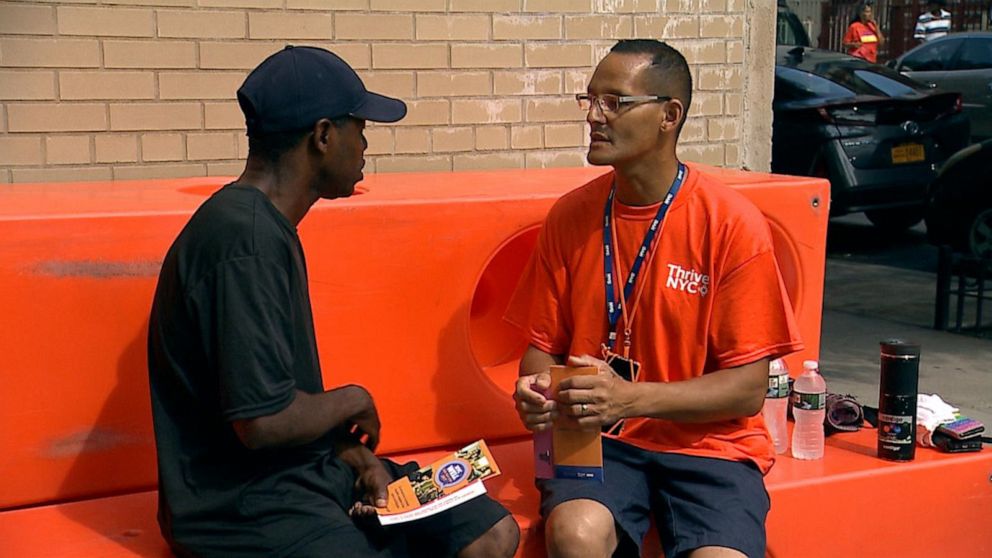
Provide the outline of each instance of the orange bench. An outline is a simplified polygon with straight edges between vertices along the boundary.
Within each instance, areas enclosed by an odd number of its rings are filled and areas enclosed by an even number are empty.
[[[12,556],[167,556],[155,522],[156,476],[145,363],[147,315],[160,259],[192,211],[226,180],[213,178],[133,182],[7,186],[0,193],[0,304],[3,324],[0,405],[0,546]],[[385,454],[424,461],[481,436],[489,441],[505,474],[490,483],[490,491],[513,511],[526,532],[520,555],[542,556],[529,441],[511,408],[510,391],[523,344],[499,317],[534,243],[543,216],[557,197],[602,173],[602,169],[572,169],[371,176],[354,198],[318,203],[299,228],[307,253],[319,348],[325,364],[326,385],[360,382],[374,394],[385,425],[381,449]],[[934,501],[958,507],[964,525],[990,520],[989,452],[963,458],[924,452],[914,464],[893,466],[866,455],[873,444],[868,433],[834,441],[823,462],[801,463],[784,457],[768,478],[774,506],[769,522],[770,551],[777,556],[810,555],[810,540],[797,539],[789,519],[824,514],[833,526],[856,510],[884,500],[885,490],[945,471],[969,479],[937,494]],[[819,339],[828,189],[825,181],[696,167],[717,174],[751,198],[768,216],[787,287],[806,340]],[[917,511],[892,508],[879,520],[843,527],[857,549],[871,542],[879,525],[894,525]],[[830,505],[803,506],[805,495],[835,492]],[[798,371],[800,359],[817,357],[816,342],[790,359],[791,368]],[[975,533],[970,540],[978,548],[989,548],[989,534]],[[932,531],[919,540],[948,543]],[[375,370],[368,370],[368,352],[376,354]],[[398,389],[400,373],[408,380]]]

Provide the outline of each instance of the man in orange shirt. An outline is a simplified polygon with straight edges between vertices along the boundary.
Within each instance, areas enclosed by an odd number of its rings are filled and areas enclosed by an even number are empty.
[[[877,57],[878,47],[884,42],[884,38],[875,21],[871,4],[866,2],[861,6],[858,18],[852,21],[847,30],[842,42],[848,53],[853,56],[858,57],[873,63],[877,63]]]
[[[612,166],[615,171],[562,197],[552,209],[505,317],[524,332],[531,343],[522,360],[515,395],[518,413],[529,430],[544,431],[557,421],[592,429],[611,428],[604,442],[604,482],[561,479],[539,481],[550,556],[637,556],[653,512],[667,557],[765,556],[764,520],[770,505],[762,478],[775,460],[771,440],[759,413],[766,390],[769,360],[802,348],[774,256],[769,227],[760,212],[741,195],[676,158],[676,142],[691,101],[691,76],[684,57],[669,45],[653,40],[627,40],[618,42],[598,66],[584,94],[576,95],[590,128],[589,163]],[[596,365],[601,373],[564,379],[555,398],[541,395],[550,386],[549,365]]]

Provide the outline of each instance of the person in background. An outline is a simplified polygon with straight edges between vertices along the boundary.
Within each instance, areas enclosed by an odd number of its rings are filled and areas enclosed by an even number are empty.
[[[874,17],[873,9],[871,3],[866,2],[860,6],[858,17],[851,22],[843,39],[843,45],[848,54],[868,61],[873,63],[877,63],[878,48],[885,40]]]
[[[946,4],[946,0],[930,0],[927,5],[927,10],[918,17],[914,33],[914,38],[920,43],[926,42],[946,36],[951,30],[951,13],[943,9]]]

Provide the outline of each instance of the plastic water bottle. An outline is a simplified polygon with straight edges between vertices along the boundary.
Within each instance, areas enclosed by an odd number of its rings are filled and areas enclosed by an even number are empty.
[[[771,436],[776,453],[780,454],[786,452],[789,446],[787,423],[787,412],[789,389],[789,378],[788,369],[784,361],[780,359],[774,359],[769,366],[768,386],[762,412],[766,426]]]
[[[792,456],[798,459],[811,460],[822,459],[824,451],[824,427],[826,392],[826,385],[824,380],[818,372],[818,361],[806,360],[803,364],[804,371],[796,380],[793,387],[792,403],[795,422],[792,441]]]

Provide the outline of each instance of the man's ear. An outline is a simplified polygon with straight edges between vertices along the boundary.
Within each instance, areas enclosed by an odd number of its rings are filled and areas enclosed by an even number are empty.
[[[311,137],[311,143],[314,148],[322,152],[327,151],[336,140],[336,128],[332,122],[326,118],[322,118],[315,123],[313,129],[313,133]]]
[[[681,100],[674,98],[665,103],[664,108],[664,118],[661,123],[660,127],[662,132],[669,132],[677,130],[682,121],[685,114],[685,108]]]

